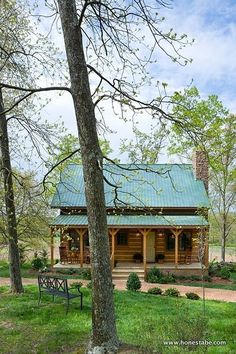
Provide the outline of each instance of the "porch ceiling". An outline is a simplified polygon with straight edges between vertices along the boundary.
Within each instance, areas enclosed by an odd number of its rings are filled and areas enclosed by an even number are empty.
[[[193,227],[208,226],[208,222],[204,217],[196,215],[188,216],[190,215],[173,215],[169,216],[155,215],[107,215],[107,222],[109,227],[119,227],[121,226],[129,228],[140,227],[150,227],[154,228],[165,227]],[[51,224],[51,226],[73,226],[84,227],[88,225],[88,219],[86,215],[58,215]]]

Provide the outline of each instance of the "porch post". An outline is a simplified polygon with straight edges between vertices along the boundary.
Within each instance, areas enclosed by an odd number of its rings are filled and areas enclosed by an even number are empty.
[[[170,231],[174,234],[175,238],[175,268],[178,268],[178,244],[179,242],[178,241],[180,233],[181,235],[182,230],[172,230]]]
[[[147,236],[148,232],[145,230],[144,229],[143,240],[143,255],[144,271],[144,275],[146,279],[147,265]]]
[[[51,258],[51,267],[53,267],[54,263],[54,239],[53,232],[52,228],[50,228],[51,244],[50,250],[51,256],[50,254]]]
[[[84,245],[83,239],[83,235],[84,235],[81,231],[80,234],[80,266],[83,267],[83,243]]]
[[[150,229],[141,229],[139,230],[143,236],[143,258],[144,274],[144,279],[146,278],[147,270],[147,237],[148,233],[152,230]]]
[[[110,256],[111,264],[111,269],[113,270],[115,266],[115,237],[117,233],[120,230],[118,229],[109,229],[109,233],[111,234],[111,258]]]
[[[178,265],[178,236],[180,235],[176,234],[175,237],[175,266],[177,269]]]

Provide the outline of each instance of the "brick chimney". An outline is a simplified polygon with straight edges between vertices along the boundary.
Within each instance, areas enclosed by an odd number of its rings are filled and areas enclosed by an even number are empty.
[[[208,191],[208,180],[209,176],[208,167],[208,160],[207,155],[205,151],[204,151],[197,150],[193,152],[192,165],[193,163],[193,172],[196,180],[197,179],[202,180],[205,186],[207,193]]]

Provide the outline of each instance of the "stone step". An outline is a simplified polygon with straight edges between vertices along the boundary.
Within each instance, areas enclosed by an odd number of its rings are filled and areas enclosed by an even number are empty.
[[[127,281],[128,277],[129,276],[126,276],[117,274],[112,276],[113,280],[122,280]],[[144,275],[142,276],[138,275],[139,279],[142,281],[144,281]]]
[[[144,279],[144,271],[143,267],[132,266],[126,267],[122,266],[124,267],[117,267],[113,269],[112,276],[114,280],[127,280],[130,273],[131,273],[135,272],[138,276],[141,281],[145,280]]]
[[[113,273],[121,273],[119,272],[126,273],[130,273],[134,272],[139,273],[144,273],[144,270],[142,269],[124,268],[118,268],[120,269],[114,268],[113,271]]]

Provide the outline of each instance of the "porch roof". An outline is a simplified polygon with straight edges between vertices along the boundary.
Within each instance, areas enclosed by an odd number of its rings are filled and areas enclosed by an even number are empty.
[[[208,226],[208,222],[204,217],[196,215],[172,215],[168,216],[156,215],[108,215],[107,220],[108,226],[111,227],[124,226],[128,228],[139,227],[150,227],[154,228],[165,227],[193,227]],[[86,227],[88,224],[88,220],[87,215],[58,215],[51,224],[51,226],[73,226]]]

